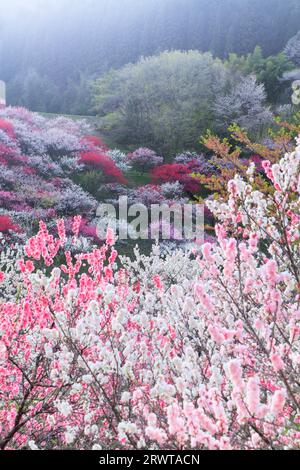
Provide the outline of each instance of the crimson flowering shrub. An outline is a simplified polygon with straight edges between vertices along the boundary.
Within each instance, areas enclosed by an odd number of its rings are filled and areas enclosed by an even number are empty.
[[[264,161],[263,168],[274,192],[262,193],[254,187],[254,163],[243,180],[239,175],[229,182],[227,199],[207,202],[218,221],[215,242],[206,242],[199,251],[189,253],[179,250],[161,256],[159,246],[155,246],[150,258],[135,251],[136,259],[117,258],[112,231],[108,231],[106,244],[90,252],[73,256],[65,247],[66,233],[63,221],[58,220],[58,238],[51,235],[42,221],[38,235],[28,240],[23,257],[15,263],[15,269],[7,269],[7,260],[1,270],[0,338],[0,448],[79,449],[298,449],[300,444],[300,309],[299,298],[300,276],[300,198],[300,139],[296,151],[285,155],[276,165]],[[76,246],[81,219],[77,216],[72,224],[73,242]],[[13,282],[18,293],[14,299],[10,294]]]
[[[2,233],[6,233],[10,231],[17,231],[20,229],[17,227],[18,226],[14,224],[9,216],[3,215],[4,216],[0,216],[0,232]]]
[[[121,184],[126,184],[126,180],[122,171],[118,167],[109,153],[109,150],[99,137],[95,136],[86,136],[82,139],[82,143],[86,146],[86,149],[80,153],[80,161],[89,167],[96,168],[100,168],[106,176],[113,177],[114,180]]]
[[[116,165],[112,159],[110,158],[108,154],[101,150],[102,151],[95,151],[81,152],[80,156],[81,158],[81,162],[88,166],[95,168],[100,168],[107,176],[111,176],[117,181],[121,184],[125,184],[126,180],[122,172]]]
[[[100,137],[91,135],[86,135],[88,136],[84,136],[84,137],[82,140],[83,143],[87,144],[88,147],[92,146],[95,147],[99,147],[97,148],[104,150],[102,151],[107,151],[109,150]]]
[[[195,171],[194,161],[193,161],[186,164],[175,163],[162,165],[155,168],[151,171],[152,180],[154,184],[160,183],[173,182],[177,181],[183,185],[186,192],[193,193],[197,193],[201,190],[201,186],[197,178],[193,177],[192,175]]]

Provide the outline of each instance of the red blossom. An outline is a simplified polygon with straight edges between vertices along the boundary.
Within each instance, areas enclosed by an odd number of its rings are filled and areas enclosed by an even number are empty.
[[[6,132],[8,136],[12,139],[15,139],[15,135],[13,126],[10,122],[3,119],[0,119],[0,129],[5,132]]]
[[[103,150],[108,150],[108,147],[104,143],[100,137],[96,136],[88,135],[83,138],[82,141],[85,144],[87,144],[92,147],[97,147],[102,149]]]
[[[20,230],[20,228],[16,225],[13,222],[10,217],[6,215],[2,215],[1,217],[0,215],[0,232],[5,233],[6,233],[9,231],[19,232]]]
[[[196,178],[192,177],[191,174],[193,171],[189,164],[178,164],[166,164],[153,169],[151,173],[153,183],[160,183],[173,182],[178,181],[184,185],[186,191],[193,193],[197,193],[200,189],[200,185]]]
[[[116,165],[113,161],[106,153],[102,151],[98,151],[94,150],[95,151],[81,152],[80,156],[81,158],[81,162],[86,165],[91,166],[95,168],[101,168],[105,175],[114,177],[118,182],[122,184],[126,184],[126,180],[123,174]]]

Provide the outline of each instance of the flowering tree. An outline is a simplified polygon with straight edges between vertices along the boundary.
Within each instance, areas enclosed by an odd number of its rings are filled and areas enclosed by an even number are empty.
[[[122,172],[126,172],[130,170],[131,166],[126,154],[121,151],[117,149],[113,149],[108,151],[108,154],[113,161],[114,161],[116,165]]]
[[[285,56],[290,60],[296,65],[299,66],[300,64],[300,30],[298,33],[289,40],[284,50]]]
[[[235,174],[239,174],[245,178],[251,162],[255,162],[255,184],[258,189],[263,192],[267,192],[272,191],[272,186],[266,178],[262,166],[262,161],[267,160],[273,163],[278,163],[283,153],[294,151],[294,144],[296,136],[300,134],[300,127],[299,116],[297,113],[292,120],[288,122],[277,119],[276,122],[277,127],[269,130],[270,138],[266,139],[261,143],[252,142],[247,133],[237,125],[230,126],[229,130],[231,133],[231,142],[226,139],[221,139],[210,132],[202,139],[204,145],[215,156],[206,163],[216,168],[212,172],[194,171],[197,175],[199,181],[209,192],[214,193],[214,197],[221,197],[226,199],[228,196],[228,182],[234,178]]]
[[[235,123],[248,130],[257,130],[266,124],[270,124],[272,120],[272,114],[269,108],[264,105],[266,98],[265,88],[263,84],[257,84],[255,76],[249,75],[251,76],[243,77],[240,83],[236,84],[228,94],[223,96],[221,95],[216,97],[214,108],[216,119],[221,128],[228,127],[230,124]]]
[[[127,155],[127,161],[128,165],[137,170],[142,172],[147,171],[163,163],[163,157],[158,156],[154,151],[147,148],[140,148],[133,152]]]
[[[184,186],[180,183],[177,181],[173,182],[167,182],[161,185],[161,189],[163,196],[167,198],[168,199],[174,199],[174,200],[182,198],[184,193]]]
[[[0,275],[3,297],[0,306],[0,449],[38,448],[113,449],[284,449],[299,448],[300,397],[299,378],[300,356],[300,320],[299,297],[300,275],[299,229],[300,211],[300,140],[296,150],[287,154],[277,163],[263,162],[264,170],[274,189],[269,195],[259,191],[254,184],[254,163],[244,180],[238,175],[228,183],[228,200],[210,202],[209,207],[220,221],[216,228],[217,243],[205,243],[199,252],[187,254],[180,250],[161,256],[157,245],[149,258],[136,252],[136,260],[123,259],[117,268],[113,236],[109,230],[104,247],[73,257],[67,249],[61,264],[66,238],[64,223],[58,220],[58,238],[52,237],[42,222],[38,235],[28,241],[23,258],[17,262],[19,270],[3,267]],[[72,227],[75,246],[81,221],[77,216]],[[13,271],[16,297],[4,293],[11,289]]]
[[[147,184],[149,185],[142,186],[135,188],[128,193],[129,201],[133,203],[143,204],[149,207],[152,204],[158,204],[164,202],[166,198],[165,198],[161,187],[157,185],[151,184]]]

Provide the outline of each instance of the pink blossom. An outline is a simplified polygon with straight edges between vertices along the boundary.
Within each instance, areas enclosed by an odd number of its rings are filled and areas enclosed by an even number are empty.
[[[248,380],[246,389],[247,399],[247,403],[250,413],[254,415],[258,413],[259,412],[260,404],[260,390],[257,377],[252,377]]]
[[[240,361],[236,359],[233,359],[227,364],[229,376],[233,384],[237,389],[237,390],[242,391],[244,387],[244,382],[242,376],[242,370]]]
[[[146,434],[151,440],[155,441],[159,444],[162,445],[166,441],[167,437],[166,433],[161,429],[149,426],[146,429]]]
[[[7,348],[4,342],[2,341],[0,341],[0,365],[2,361],[3,363],[7,358]]]
[[[271,407],[271,412],[276,416],[281,413],[284,407],[286,400],[286,395],[284,391],[282,390],[276,390],[272,398]]]
[[[106,237],[106,241],[107,245],[112,246],[114,244],[115,238],[114,231],[110,228],[108,228]]]
[[[285,366],[283,361],[281,357],[278,353],[272,353],[271,355],[271,359],[272,365],[275,371],[278,372],[284,369]]]

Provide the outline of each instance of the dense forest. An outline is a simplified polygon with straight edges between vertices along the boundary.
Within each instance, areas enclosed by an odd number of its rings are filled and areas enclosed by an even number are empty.
[[[71,0],[52,0],[47,2],[47,9],[43,0],[14,0],[0,10],[0,64],[1,76],[8,84],[8,99],[11,104],[28,106],[32,110],[81,114],[90,113],[89,80],[100,76],[112,68],[119,68],[128,63],[137,61],[140,57],[152,55],[167,50],[191,50],[210,51],[215,57],[224,58],[233,52],[240,56],[252,52],[257,44],[261,46],[264,57],[276,54],[281,51],[289,39],[298,32],[300,21],[300,2],[296,0],[207,0]],[[14,24],[14,29],[8,28],[7,24]]]

